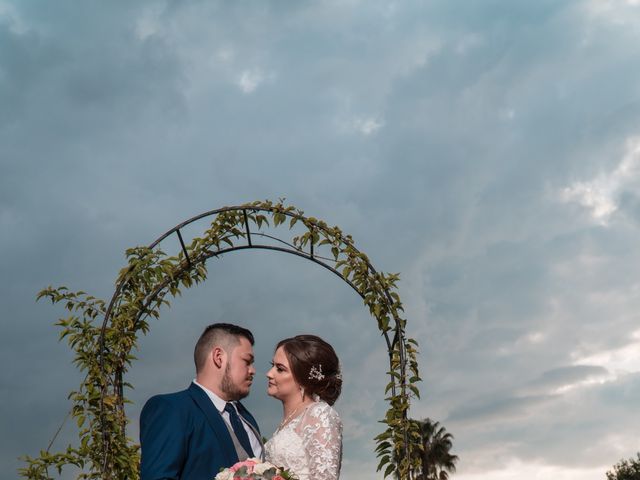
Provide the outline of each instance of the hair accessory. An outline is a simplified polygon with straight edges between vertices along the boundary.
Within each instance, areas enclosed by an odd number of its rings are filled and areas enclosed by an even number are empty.
[[[320,381],[324,379],[326,377],[325,376],[322,372],[322,365],[318,363],[318,366],[313,365],[311,368],[308,378],[311,379]]]
[[[343,376],[342,378],[342,372],[340,371],[338,371],[335,375],[336,378],[340,380],[342,380]]]

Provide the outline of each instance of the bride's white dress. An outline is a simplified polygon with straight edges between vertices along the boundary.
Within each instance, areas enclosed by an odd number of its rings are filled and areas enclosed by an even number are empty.
[[[337,412],[324,401],[318,401],[309,406],[295,418],[274,433],[273,437],[265,444],[265,457],[267,461],[275,465],[288,469],[301,480],[338,480],[340,471],[342,454],[342,423]]]

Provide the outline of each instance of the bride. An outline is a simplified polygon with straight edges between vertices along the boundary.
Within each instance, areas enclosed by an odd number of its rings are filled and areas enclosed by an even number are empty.
[[[299,335],[280,341],[276,347],[271,368],[267,373],[268,383],[267,393],[282,402],[284,412],[282,421],[272,437],[265,445],[265,455],[267,461],[291,471],[300,480],[338,480],[340,471],[342,452],[342,424],[339,416],[332,406],[340,395],[342,382],[338,358],[333,348],[325,341],[315,335]]]

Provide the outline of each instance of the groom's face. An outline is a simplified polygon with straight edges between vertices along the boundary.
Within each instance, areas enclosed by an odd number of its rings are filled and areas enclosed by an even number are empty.
[[[245,338],[240,336],[240,341],[238,345],[229,352],[227,356],[228,360],[225,369],[224,375],[222,380],[221,389],[229,398],[226,400],[238,400],[244,398],[249,394],[255,372],[254,361],[254,354],[252,344]]]

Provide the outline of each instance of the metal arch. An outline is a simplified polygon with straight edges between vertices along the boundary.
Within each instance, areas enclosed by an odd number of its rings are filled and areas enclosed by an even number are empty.
[[[364,300],[364,296],[353,283],[327,262],[336,263],[334,259],[319,256],[315,255],[313,241],[310,242],[308,253],[290,243],[273,236],[260,232],[251,233],[246,211],[278,213],[302,221],[308,219],[300,214],[278,209],[258,206],[245,205],[219,208],[196,215],[170,229],[148,245],[148,249],[153,249],[175,232],[185,257],[185,261],[176,273],[183,273],[199,263],[205,263],[209,258],[236,251],[250,249],[257,249],[277,251],[292,254],[311,261],[329,270],[350,286]],[[181,233],[181,229],[201,219],[231,211],[243,212],[245,232],[247,244],[224,248],[193,259],[189,256]],[[390,309],[395,323],[394,336],[391,340],[386,331],[382,332],[387,346],[390,362],[392,361],[392,349],[398,344],[399,359],[402,373],[406,368],[406,353],[403,345],[404,333],[401,321],[394,310]],[[105,334],[108,323],[112,316],[114,307],[126,281],[124,276],[118,284],[106,310],[100,334],[99,343],[100,370],[104,373]],[[152,293],[146,300],[144,307],[138,315],[134,322],[134,327],[143,315],[146,309],[157,297],[168,284],[170,280],[165,280]],[[116,370],[113,386],[118,390],[119,397],[123,398],[122,370]],[[259,237],[268,238],[285,245],[281,247],[254,243],[252,237]],[[103,430],[104,458],[106,463],[108,446],[108,433]],[[383,286],[384,294],[389,305],[393,305],[393,299],[388,288]],[[365,262],[371,275],[378,275],[376,270],[365,255]],[[313,228],[329,233],[327,228],[316,224]],[[408,438],[405,430],[405,448],[408,448]],[[393,384],[391,393],[396,394],[396,388]],[[356,254],[361,252],[351,244]],[[101,410],[104,401],[101,397]],[[103,398],[106,386],[102,390]],[[119,407],[124,411],[124,404]],[[342,241],[350,243],[346,238]]]
[[[352,282],[344,278],[341,273],[322,260],[336,263],[333,259],[314,255],[313,243],[310,244],[310,252],[307,253],[291,244],[273,236],[258,232],[254,233],[250,232],[246,215],[247,210],[266,212],[276,212],[301,221],[307,219],[303,215],[269,208],[253,206],[230,206],[208,211],[190,218],[167,231],[146,247],[152,250],[172,234],[176,233],[185,257],[187,268],[181,268],[179,272],[192,268],[194,262],[189,256],[181,234],[181,229],[201,219],[221,213],[232,211],[242,211],[245,218],[245,226],[248,245],[230,247],[213,252],[201,260],[203,262],[212,256],[216,256],[236,250],[255,249],[273,250],[291,254],[310,260],[322,266],[332,272],[350,286],[360,297],[364,298]],[[123,278],[118,284],[105,313],[99,340],[101,361],[101,369],[102,365],[104,345],[104,337],[107,325],[125,281]],[[256,244],[252,242],[251,236],[260,236],[270,238],[287,246],[287,248]],[[390,341],[385,331],[384,334],[389,351],[403,336],[400,328],[396,328],[394,338]],[[366,264],[372,275],[378,274],[376,270],[367,259]],[[385,295],[389,304],[393,303],[389,290],[384,286]],[[145,306],[155,299],[160,290],[156,290],[152,295]],[[327,229],[321,226],[314,226],[318,229],[328,233]],[[398,318],[394,318],[397,327],[399,327]],[[353,247],[356,253],[361,253],[357,248]]]

